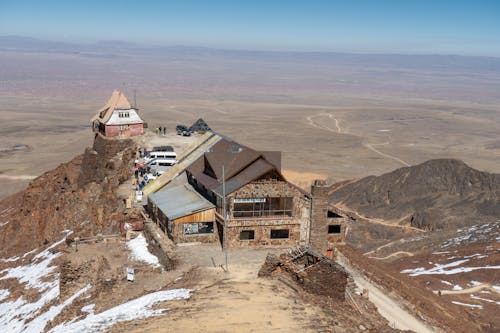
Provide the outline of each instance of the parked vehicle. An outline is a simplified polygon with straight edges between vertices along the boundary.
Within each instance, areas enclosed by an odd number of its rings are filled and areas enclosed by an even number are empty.
[[[177,160],[169,158],[170,159],[162,158],[157,158],[152,160],[146,165],[152,169],[153,170],[159,172],[163,172],[167,170],[173,165],[177,163]]]
[[[188,127],[184,125],[177,125],[176,127],[176,131],[178,135],[189,136],[192,134]]]
[[[153,147],[152,151],[165,152],[174,152],[174,148],[172,146],[166,145],[168,146],[159,146]]]
[[[151,181],[159,177],[163,172],[160,173],[158,170],[153,170],[153,171],[144,175],[144,180],[147,182]]]
[[[144,157],[144,163],[148,163],[155,159],[166,159],[174,161],[172,164],[178,163],[176,162],[177,155],[175,151],[162,151],[154,150],[150,152]]]

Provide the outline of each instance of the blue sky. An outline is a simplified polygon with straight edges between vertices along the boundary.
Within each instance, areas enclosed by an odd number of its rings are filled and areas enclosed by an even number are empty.
[[[172,45],[192,45],[241,49],[402,53],[426,53],[500,56],[500,1],[424,0],[321,1],[267,0],[242,1],[208,0],[160,1],[138,0],[134,1],[102,0],[73,1],[33,0],[0,0],[0,35],[20,35],[55,40],[86,42],[101,40],[113,40]]]

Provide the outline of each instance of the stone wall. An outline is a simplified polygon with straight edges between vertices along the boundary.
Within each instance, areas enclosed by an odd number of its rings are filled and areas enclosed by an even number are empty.
[[[329,249],[333,248],[334,244],[343,243],[344,244],[347,225],[347,219],[342,217],[338,218],[327,218],[327,225],[340,225],[341,230],[339,234],[326,234],[326,237],[328,245],[328,249]]]
[[[345,300],[345,292],[350,276],[342,266],[326,257],[311,250],[306,247],[298,247],[277,257],[273,255],[268,255],[265,262],[258,275],[262,277],[274,277],[278,276],[299,286],[304,290],[311,293],[341,300]]]
[[[158,257],[160,262],[166,270],[170,270],[174,269],[175,265],[175,246],[173,242],[167,237],[157,225],[151,222],[147,222],[144,226],[144,233],[150,245],[152,253]]]
[[[329,189],[324,181],[319,180],[315,180],[311,190],[312,200],[311,209],[310,232],[310,239],[309,244],[312,249],[322,254],[325,254],[328,248],[327,238],[328,228],[327,224],[328,204],[328,191]]]
[[[192,242],[211,243],[218,241],[217,223],[214,220],[214,232],[209,234],[202,234],[184,235],[183,230],[183,224],[175,221],[171,224],[172,228],[170,232],[175,243],[188,243]]]
[[[248,184],[227,196],[228,204],[228,227],[227,234],[228,246],[233,247],[268,246],[291,246],[307,243],[308,235],[304,231],[303,225],[309,225],[309,218],[310,200],[301,192],[295,187],[284,181],[272,180],[258,180]],[[272,216],[248,218],[233,218],[234,206],[233,198],[265,198],[267,197],[293,197],[293,205],[292,216]],[[270,234],[272,230],[280,230],[283,229],[289,229],[289,238],[283,239],[271,239]],[[254,230],[254,240],[240,240],[240,232],[244,230]],[[308,227],[304,229],[308,232]]]
[[[264,221],[260,220],[257,225],[255,221],[240,221],[235,223],[234,221],[228,223],[227,234],[228,247],[247,247],[264,246],[273,247],[294,246],[300,244],[300,225],[292,220],[287,221],[277,220],[272,220]],[[289,229],[289,238],[285,239],[271,239],[270,236],[271,230],[279,230],[282,229]],[[246,230],[254,230],[254,240],[240,240],[240,232]]]

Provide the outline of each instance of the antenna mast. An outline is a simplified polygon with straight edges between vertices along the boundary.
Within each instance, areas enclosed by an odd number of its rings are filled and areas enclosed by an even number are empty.
[[[136,96],[136,89],[134,89],[134,109],[137,109]]]
[[[225,178],[224,165],[222,165],[222,180],[223,184],[222,188],[223,194],[223,203],[222,201],[223,207],[223,221],[224,219],[223,239],[225,258],[226,273],[228,270],[228,263],[227,242],[227,226],[226,205],[226,197]]]

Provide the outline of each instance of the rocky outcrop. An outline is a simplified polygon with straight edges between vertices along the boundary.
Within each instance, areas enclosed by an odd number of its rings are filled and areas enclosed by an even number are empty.
[[[475,170],[461,161],[452,159],[438,159],[428,161],[419,165],[401,168],[389,173],[379,176],[370,176],[343,186],[333,187],[330,197],[330,202],[347,208],[368,217],[396,221],[426,230],[437,230],[478,223],[482,220],[500,219],[500,174],[494,174]]]
[[[119,225],[126,217],[124,213],[125,207],[124,203],[116,196],[115,191],[119,185],[132,176],[133,169],[132,165],[135,154],[135,147],[132,140],[106,139],[98,134],[92,148],[87,148],[83,154],[33,180],[29,185],[27,189],[5,200],[0,203],[0,211],[7,212],[2,217],[10,222],[1,229],[0,244],[2,255],[7,255],[25,252],[40,245],[62,239],[65,230],[72,230],[76,234],[84,236],[117,231]]]

